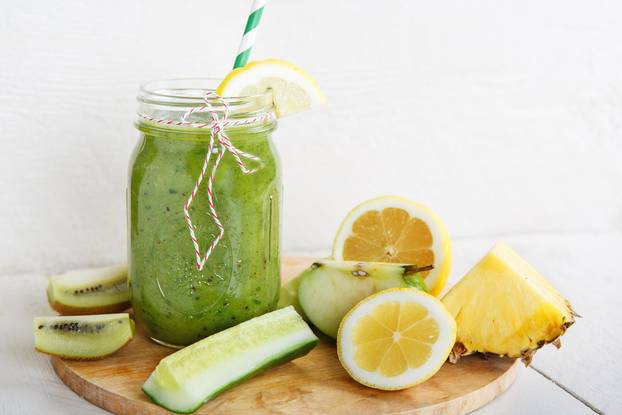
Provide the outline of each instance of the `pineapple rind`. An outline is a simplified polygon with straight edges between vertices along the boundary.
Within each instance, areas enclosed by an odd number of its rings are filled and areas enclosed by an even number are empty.
[[[497,244],[488,254],[465,275],[445,296],[442,301],[456,320],[458,328],[457,341],[463,348],[458,347],[460,356],[476,352],[488,353],[530,360],[533,351],[559,338],[574,321],[575,314],[567,301],[536,270],[505,244]]]

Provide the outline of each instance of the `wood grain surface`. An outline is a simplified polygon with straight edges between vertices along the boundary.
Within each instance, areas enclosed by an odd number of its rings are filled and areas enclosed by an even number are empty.
[[[320,344],[306,356],[265,372],[222,394],[201,408],[198,414],[243,414],[294,413],[298,414],[324,413],[328,414],[351,413],[364,414],[369,413],[456,414],[467,413],[484,405],[508,388],[515,379],[518,362],[510,359],[492,358],[486,360],[478,356],[464,358],[456,365],[447,364],[429,381],[408,390],[387,392],[367,388],[351,380],[338,361],[334,341],[322,335]],[[78,394],[96,405],[116,414],[167,414],[167,411],[151,403],[141,390],[141,386],[160,360],[174,351],[150,341],[139,329],[135,338],[129,345],[111,357],[96,362],[74,362],[52,357],[52,365],[59,378]],[[295,275],[311,262],[305,258],[285,258],[283,266],[284,279]]]
[[[546,378],[530,368],[518,367],[518,376],[511,388],[488,404],[472,412],[473,415],[491,415],[558,414],[587,415],[595,413],[584,402],[606,413],[615,413],[622,403],[618,390],[622,382],[620,364],[608,348],[614,348],[620,332],[611,331],[616,337],[601,336],[610,325],[610,321],[594,318],[596,313],[605,314],[608,308],[594,310],[589,302],[582,300],[588,297],[581,282],[587,274],[592,276],[591,283],[595,286],[607,283],[610,299],[620,290],[620,279],[615,277],[616,255],[602,262],[592,262],[592,254],[576,256],[576,252],[588,247],[593,251],[606,247],[612,253],[619,252],[622,246],[622,236],[558,237],[530,237],[513,237],[508,240],[538,266],[552,261],[544,271],[548,276],[558,262],[562,278],[565,274],[564,267],[573,269],[563,287],[567,296],[590,324],[578,323],[565,335],[562,350],[551,347],[551,352],[565,356],[561,365],[556,364],[545,349],[537,354],[533,364],[546,372],[554,365],[559,374],[549,372],[550,378]],[[75,393],[62,382],[55,373],[49,356],[34,351],[32,321],[33,317],[53,314],[45,298],[47,279],[43,274],[32,274],[0,275],[0,303],[5,311],[0,313],[0,323],[10,335],[0,342],[0,354],[4,366],[0,374],[0,414],[103,415],[108,412],[95,406]],[[455,278],[468,270],[474,259],[488,248],[493,241],[489,238],[478,240],[454,240]],[[553,259],[546,256],[556,246],[562,246],[565,251],[556,253]],[[606,352],[594,354],[594,349]]]

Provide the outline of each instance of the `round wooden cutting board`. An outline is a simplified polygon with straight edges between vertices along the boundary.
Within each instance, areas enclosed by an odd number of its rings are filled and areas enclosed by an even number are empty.
[[[492,357],[486,360],[479,356],[471,356],[461,359],[458,364],[445,364],[437,374],[422,384],[403,391],[379,391],[362,386],[351,379],[339,363],[334,342],[323,336],[319,345],[304,357],[269,370],[225,392],[202,407],[196,414],[318,414],[370,414],[393,413],[436,415],[465,414],[485,405],[509,387],[516,377],[519,362],[512,359]],[[152,343],[139,330],[132,342],[116,354],[102,360],[88,362],[68,361],[53,357],[52,364],[60,379],[79,395],[96,405],[116,414],[168,414],[169,412],[151,402],[140,388],[159,361],[174,350]],[[283,265],[283,274],[285,279],[296,274],[310,264],[310,259],[286,258]]]

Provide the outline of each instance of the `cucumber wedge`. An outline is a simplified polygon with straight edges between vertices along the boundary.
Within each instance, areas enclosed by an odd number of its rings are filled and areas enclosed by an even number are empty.
[[[175,413],[191,413],[218,394],[263,370],[304,355],[318,343],[318,339],[297,312],[290,306],[252,319],[208,337],[162,359],[143,386],[143,391],[157,404]]]
[[[66,316],[38,317],[34,318],[35,350],[69,359],[80,360],[93,360],[105,357],[119,350],[133,338],[134,332],[134,323],[126,312],[117,314],[112,314],[85,316]]]
[[[118,265],[113,266],[91,269],[76,270],[60,275],[50,276],[47,292],[48,300],[52,308],[64,315],[100,314],[120,312],[130,307],[130,295],[127,282],[127,265]]]
[[[323,260],[313,264],[299,276],[298,301],[308,320],[324,333],[332,338],[336,338],[340,322],[347,312],[361,300],[375,293],[385,289],[397,287],[411,287],[426,291],[424,280],[416,274],[430,267],[418,268],[414,266],[402,264]]]

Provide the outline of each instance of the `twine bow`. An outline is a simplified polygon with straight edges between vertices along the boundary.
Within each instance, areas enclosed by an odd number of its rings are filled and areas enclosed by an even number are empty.
[[[192,191],[183,207],[184,215],[195,250],[197,270],[201,271],[213,251],[224,235],[224,227],[221,222],[214,203],[213,183],[216,171],[226,151],[231,153],[243,174],[253,174],[257,169],[248,169],[243,159],[259,162],[259,158],[251,154],[242,151],[233,146],[225,131],[225,127],[228,120],[229,108],[225,101],[221,99],[224,109],[222,119],[213,108],[209,101],[209,97],[218,97],[214,92],[208,92],[205,97],[203,106],[190,109],[182,118],[184,122],[192,113],[205,111],[209,113],[213,122],[210,129],[210,139],[207,153],[199,176]],[[202,256],[189,211],[190,206],[197,194],[201,183],[204,179],[214,148],[217,148],[217,155],[207,182],[207,196],[211,216],[218,229],[218,234]]]

